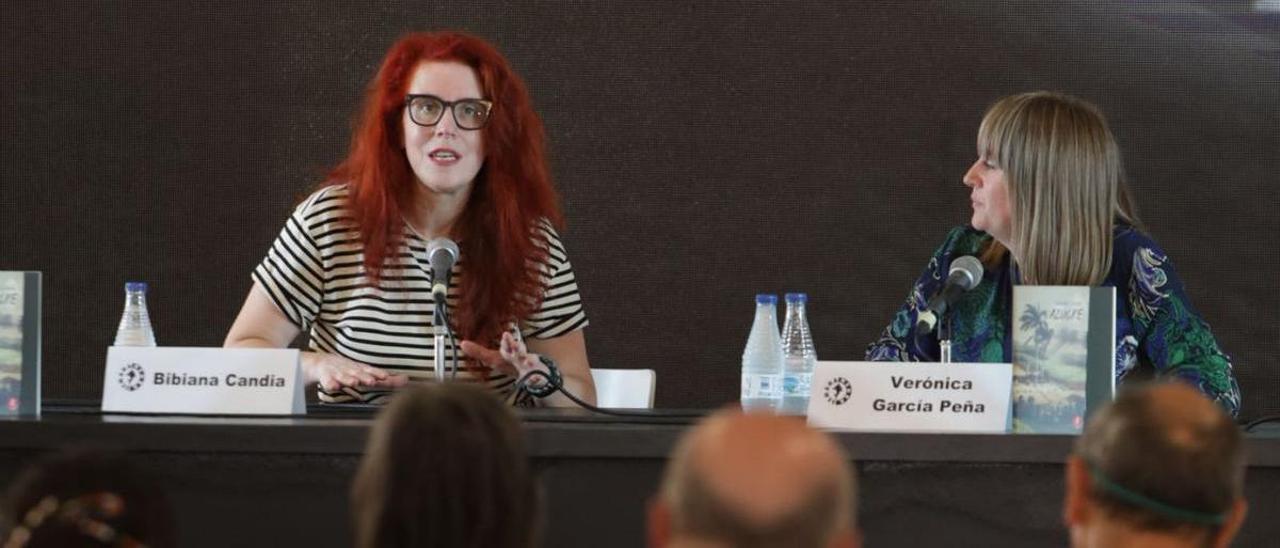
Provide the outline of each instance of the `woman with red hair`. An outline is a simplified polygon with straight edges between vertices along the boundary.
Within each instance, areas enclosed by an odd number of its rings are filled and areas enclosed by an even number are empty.
[[[595,398],[582,329],[587,325],[571,266],[556,230],[563,223],[546,163],[543,130],[524,85],[500,53],[481,39],[458,33],[419,33],[405,36],[392,46],[369,88],[347,157],[295,211],[253,275],[255,283],[224,344],[229,347],[284,347],[304,329],[310,334],[310,349],[301,356],[306,380],[317,383],[322,402],[377,401],[405,382],[433,379],[435,301],[426,250],[428,240],[447,237],[457,242],[461,254],[448,283],[446,316],[462,344],[439,349],[449,363],[465,358],[456,380],[484,384],[514,405],[571,405],[562,393],[546,394],[545,379],[535,374],[527,390],[515,381],[535,370],[562,378],[565,389],[591,403]]]

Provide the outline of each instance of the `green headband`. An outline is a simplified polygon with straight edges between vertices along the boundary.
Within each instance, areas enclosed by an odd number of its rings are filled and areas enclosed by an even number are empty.
[[[1113,482],[1094,465],[1089,463],[1093,486],[1123,501],[1156,513],[1164,517],[1180,521],[1204,525],[1222,525],[1226,520],[1227,512],[1216,513],[1209,513],[1181,508],[1161,502],[1126,488]]]

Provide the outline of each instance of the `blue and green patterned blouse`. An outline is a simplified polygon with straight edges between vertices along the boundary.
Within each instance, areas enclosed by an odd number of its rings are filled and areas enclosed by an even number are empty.
[[[1239,412],[1240,394],[1229,357],[1221,350],[1207,324],[1190,305],[1181,282],[1164,252],[1147,236],[1131,226],[1116,225],[1112,267],[1103,285],[1117,287],[1115,376],[1118,385],[1141,364],[1148,364],[1158,376],[1179,378],[1197,387],[1235,417]],[[988,270],[980,284],[955,302],[947,315],[951,328],[953,362],[1009,363],[1012,359],[1010,313],[1012,290],[1017,275],[1006,253],[1000,265]],[[912,337],[918,313],[943,284],[953,258],[968,255],[978,256],[992,238],[985,233],[966,226],[953,229],[932,257],[903,306],[879,338],[866,349],[867,361],[938,361],[939,343],[936,334]]]

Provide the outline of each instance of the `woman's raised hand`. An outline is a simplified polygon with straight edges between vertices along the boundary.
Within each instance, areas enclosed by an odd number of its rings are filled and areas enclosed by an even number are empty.
[[[547,367],[542,363],[537,354],[528,352],[525,343],[510,332],[504,332],[497,350],[488,348],[469,340],[461,341],[461,349],[463,353],[477,362],[482,366],[506,375],[512,375],[518,379],[527,373],[534,370],[546,371]]]

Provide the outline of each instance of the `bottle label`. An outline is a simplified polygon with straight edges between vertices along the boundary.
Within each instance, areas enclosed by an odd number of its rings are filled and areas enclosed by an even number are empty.
[[[793,373],[789,372],[783,377],[782,388],[783,397],[809,397],[812,373],[801,373],[797,372]]]
[[[741,399],[777,399],[782,397],[782,380],[780,375],[774,374],[744,372],[742,376]]]
[[[156,346],[156,342],[152,333],[148,330],[136,328],[118,330],[113,346],[148,346],[152,347]]]

